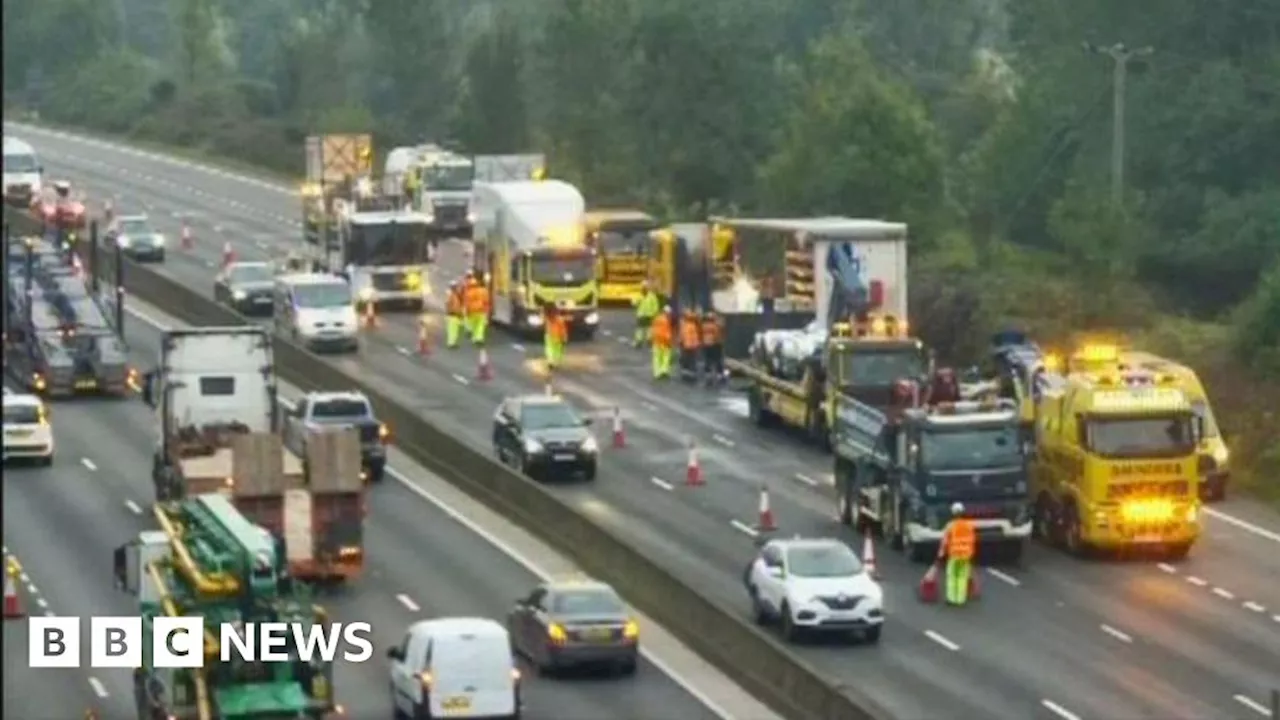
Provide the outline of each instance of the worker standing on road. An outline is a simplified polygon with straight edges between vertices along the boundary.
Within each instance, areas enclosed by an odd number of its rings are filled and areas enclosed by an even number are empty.
[[[635,302],[636,329],[632,347],[640,348],[645,344],[651,342],[651,330],[654,318],[658,315],[661,308],[658,296],[652,289],[651,285],[647,281],[643,284],[641,295]]]
[[[476,346],[484,346],[488,322],[489,304],[490,298],[488,289],[474,273],[465,291],[464,300],[467,323],[470,330],[472,344]]]
[[[681,319],[679,331],[680,339],[680,372],[682,380],[696,382],[698,374],[698,360],[701,353],[701,333],[698,312],[691,308],[685,311]]]
[[[412,209],[414,206],[420,184],[420,167],[414,166],[407,169],[403,181],[403,190],[405,197],[404,202]]]
[[[456,349],[459,344],[464,321],[465,305],[464,291],[461,283],[456,280],[450,284],[446,298],[446,346],[451,349]]]
[[[544,308],[543,314],[544,320],[544,351],[548,369],[553,370],[557,369],[563,362],[564,348],[568,338],[568,325],[565,317],[554,304],[548,303]]]
[[[703,368],[706,375],[706,382],[709,387],[720,383],[723,379],[724,370],[723,357],[723,329],[719,318],[714,311],[708,311],[702,316],[701,327],[701,333],[703,364]]]
[[[652,345],[652,362],[653,376],[655,380],[669,379],[672,361],[673,334],[671,307],[665,307],[653,320],[650,334]]]
[[[976,549],[976,529],[972,521],[964,515],[965,509],[962,503],[957,502],[952,505],[951,510],[952,518],[945,528],[939,550],[939,562],[946,560],[945,578],[946,603],[954,605],[966,604],[972,570],[972,562]]]

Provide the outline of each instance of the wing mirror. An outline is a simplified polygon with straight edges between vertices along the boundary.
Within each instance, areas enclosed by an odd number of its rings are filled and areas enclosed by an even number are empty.
[[[403,656],[400,651],[400,647],[393,647],[389,648],[386,654],[389,659],[399,661],[403,660]]]

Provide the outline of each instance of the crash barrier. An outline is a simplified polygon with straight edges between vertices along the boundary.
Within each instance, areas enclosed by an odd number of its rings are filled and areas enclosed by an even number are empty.
[[[784,645],[744,620],[745,609],[728,608],[691,588],[620,539],[543,488],[456,439],[405,406],[291,342],[276,337],[274,351],[279,377],[304,391],[357,388],[369,397],[379,416],[397,430],[397,446],[406,455],[548,543],[593,576],[611,584],[635,606],[661,624],[742,687],[789,720],[889,720],[891,716],[855,689],[832,682],[786,649]],[[124,259],[122,268],[128,295],[153,305],[193,326],[221,326],[249,324],[242,316],[145,267]],[[6,210],[6,222],[12,218],[14,234],[39,232],[32,218]],[[99,271],[109,271],[113,263],[100,263]]]

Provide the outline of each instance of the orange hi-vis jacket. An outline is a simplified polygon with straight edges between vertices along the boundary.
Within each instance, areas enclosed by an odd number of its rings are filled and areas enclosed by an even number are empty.
[[[461,288],[449,291],[446,302],[446,313],[450,316],[461,317],[464,313],[464,291]]]
[[[698,321],[695,319],[686,317],[681,320],[680,327],[680,340],[682,348],[688,350],[698,349],[701,345],[700,331]]]
[[[673,334],[672,323],[669,314],[665,313],[659,313],[654,319],[651,327],[652,341],[654,346],[668,348],[672,346]]]
[[[557,314],[548,314],[546,318],[546,331],[550,337],[560,342],[566,342],[568,338],[568,325],[563,315]]]
[[[965,518],[956,518],[949,523],[943,536],[941,549],[944,554],[951,559],[968,560],[974,556],[977,542],[976,529],[972,521]]]
[[[477,283],[472,285],[465,290],[464,301],[466,312],[473,315],[480,315],[487,314],[489,310],[489,293],[487,288]]]
[[[720,345],[722,341],[720,324],[718,318],[712,317],[710,318],[704,318],[701,325],[702,337],[702,343],[706,346],[716,346]]]

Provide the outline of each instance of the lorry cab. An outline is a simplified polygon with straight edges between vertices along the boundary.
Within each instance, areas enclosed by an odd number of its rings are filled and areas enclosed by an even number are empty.
[[[417,718],[518,718],[520,714],[521,679],[507,629],[497,622],[488,618],[460,617],[418,621],[410,626],[398,644],[387,651],[393,708],[398,716]]]
[[[604,303],[630,304],[638,300],[648,276],[652,242],[649,235],[658,227],[657,221],[646,213],[632,209],[599,209],[586,212],[585,218],[587,243],[596,251],[597,266],[596,275],[600,290],[600,300]]]
[[[1185,557],[1200,534],[1197,461],[1201,424],[1189,400],[1172,376],[1126,370],[1099,364],[1099,372],[1070,372],[1061,386],[1046,391],[1036,405],[1035,429],[1036,445],[1031,474],[1037,535],[1073,554],[1085,554],[1093,549],[1113,551],[1155,549],[1173,558]]]
[[[349,282],[338,276],[321,273],[284,274],[276,278],[273,297],[274,308],[273,321],[276,333],[292,339],[311,349],[336,349],[350,351],[359,350],[358,321],[353,294]]]
[[[33,201],[41,195],[43,183],[43,169],[34,148],[28,143],[20,139],[6,136],[3,140],[3,181],[4,199],[7,204],[23,208],[29,207]]]
[[[429,292],[427,272],[433,258],[432,217],[424,212],[394,211],[357,212],[346,215],[340,225],[342,253],[341,268],[351,285],[359,304],[373,303],[377,309],[396,307],[421,312]]]

